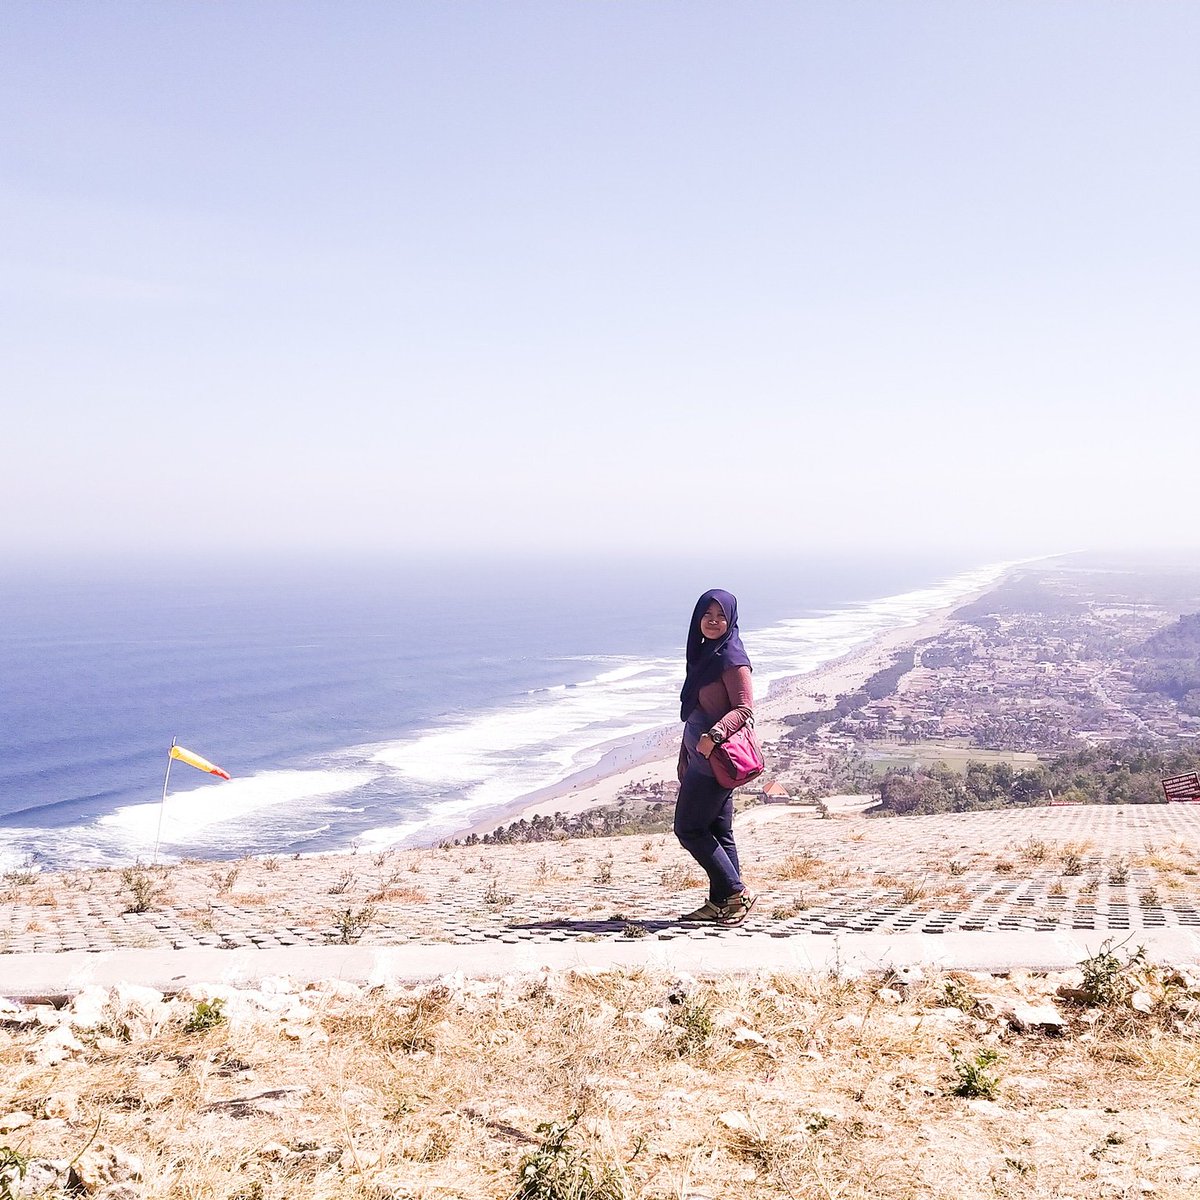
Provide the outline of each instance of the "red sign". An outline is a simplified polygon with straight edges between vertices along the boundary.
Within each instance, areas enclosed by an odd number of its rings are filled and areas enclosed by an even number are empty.
[[[1162,779],[1164,794],[1167,801],[1200,801],[1200,772],[1192,772]]]

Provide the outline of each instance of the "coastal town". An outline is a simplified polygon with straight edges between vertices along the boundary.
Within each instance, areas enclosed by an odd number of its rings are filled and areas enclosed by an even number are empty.
[[[1071,571],[1051,569],[1017,574],[996,590],[953,613],[939,633],[898,651],[891,670],[878,673],[884,685],[828,698],[831,708],[784,719],[794,728],[770,743],[775,775],[767,784],[768,800],[817,793],[833,784],[858,790],[888,766],[1002,757],[1016,766],[1082,746],[1138,739],[1166,745],[1200,739],[1200,707],[1138,686],[1143,646],[1191,607],[1200,607],[1200,587],[1186,588],[1169,601],[1148,599],[1143,590],[1084,589]]]

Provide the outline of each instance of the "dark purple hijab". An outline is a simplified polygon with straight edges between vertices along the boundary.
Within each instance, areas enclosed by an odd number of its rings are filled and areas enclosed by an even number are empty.
[[[737,600],[731,593],[718,589],[706,591],[697,601],[688,630],[686,645],[686,677],[681,693],[681,720],[687,721],[698,702],[699,692],[702,686],[715,680],[729,667],[752,665],[740,639],[737,621]],[[714,599],[720,606],[728,623],[726,633],[714,642],[704,638],[700,630],[700,619]]]

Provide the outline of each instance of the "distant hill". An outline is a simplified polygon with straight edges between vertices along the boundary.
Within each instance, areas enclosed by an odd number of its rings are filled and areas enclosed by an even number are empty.
[[[1155,634],[1132,654],[1131,679],[1140,692],[1164,694],[1179,704],[1182,710],[1192,715],[1200,715],[1200,612],[1181,616],[1178,621]]]

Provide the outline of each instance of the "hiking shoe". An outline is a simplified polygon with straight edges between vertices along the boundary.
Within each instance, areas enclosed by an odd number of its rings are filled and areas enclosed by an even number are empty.
[[[683,915],[680,920],[685,922],[702,921],[721,922],[725,917],[726,907],[715,904],[710,900],[706,900],[700,908],[694,911]]]
[[[720,909],[721,914],[717,919],[721,925],[738,925],[744,920],[757,901],[758,896],[746,890],[728,900]]]

